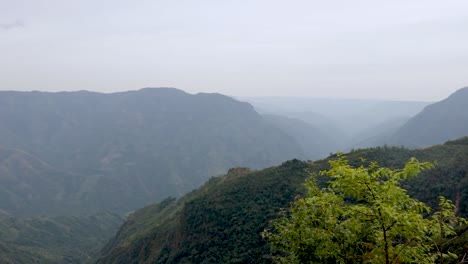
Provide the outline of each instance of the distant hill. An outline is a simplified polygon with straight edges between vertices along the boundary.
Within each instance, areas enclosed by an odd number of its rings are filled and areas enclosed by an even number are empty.
[[[435,144],[439,144],[445,141],[454,139],[468,135],[468,86],[457,91],[444,100],[427,106],[424,110],[412,118],[406,123],[389,139],[389,143],[399,145],[404,145],[410,147],[425,147]]]
[[[304,156],[299,158],[310,160],[316,160],[327,156],[333,152],[340,151],[343,147],[340,143],[340,139],[333,131],[329,131],[324,128],[319,126],[315,126],[310,123],[298,119],[277,115],[265,114],[262,115],[265,120],[286,133],[300,143],[304,153]]]
[[[288,159],[303,156],[302,148],[293,138],[264,120],[250,105],[219,94],[189,94],[173,88],[146,89],[136,91],[106,94],[83,91],[51,93],[41,92],[0,92],[0,146],[9,150],[0,155],[0,169],[4,172],[0,177],[4,184],[0,188],[0,209],[3,214],[17,214],[58,213],[47,206],[56,203],[68,204],[61,213],[89,213],[105,210],[121,213],[130,211],[168,196],[178,196],[199,186],[211,176],[223,174],[231,167],[246,166],[253,168],[264,168]],[[43,201],[43,206],[36,206]]]
[[[327,159],[308,163],[296,160],[286,162],[279,166],[257,171],[251,171],[244,168],[234,169],[224,176],[213,178],[200,188],[176,200],[170,198],[160,203],[151,205],[137,211],[131,215],[115,237],[102,251],[94,263],[272,263],[272,254],[266,241],[260,237],[260,232],[269,225],[269,221],[277,217],[280,208],[286,208],[294,197],[303,193],[302,184],[307,176],[306,169],[313,174],[328,168],[327,160],[337,157],[332,156]],[[437,167],[422,174],[404,184],[410,194],[435,208],[438,202],[438,196],[443,195],[454,201],[461,215],[468,216],[468,173],[468,137],[422,150],[412,150],[395,147],[381,147],[357,150],[347,154],[350,164],[358,165],[363,157],[367,162],[376,161],[383,167],[401,168],[410,157],[415,157],[422,161],[437,161]],[[457,240],[452,251],[460,252],[467,241],[465,236],[463,241]],[[324,184],[323,179],[319,178],[319,184]]]
[[[16,264],[35,263],[61,264],[66,263],[84,263],[92,258],[98,251],[112,236],[121,224],[122,220],[119,216],[108,214],[100,214],[87,217],[48,217],[18,218],[0,218],[0,263]]]
[[[417,114],[426,106],[431,102],[405,101],[394,101],[363,99],[318,98],[308,97],[243,97],[239,99],[249,102],[263,114],[272,114],[285,116],[293,118],[297,118],[316,126],[321,127],[337,136],[337,140],[342,141],[343,149],[357,145],[363,138],[363,136],[372,137],[378,136],[378,133],[372,134],[374,128],[384,123],[387,123],[393,120],[405,118],[409,119]]]
[[[351,140],[351,142],[356,142],[350,146],[345,150],[349,151],[351,149],[381,146],[388,144],[389,140],[397,130],[401,128],[411,117],[401,117],[399,118],[394,118],[378,124],[361,133]]]

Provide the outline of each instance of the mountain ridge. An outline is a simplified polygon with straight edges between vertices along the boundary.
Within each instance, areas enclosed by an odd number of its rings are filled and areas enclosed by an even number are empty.
[[[101,210],[109,210],[116,213],[125,213],[168,196],[178,196],[199,186],[209,177],[225,173],[231,167],[246,166],[254,168],[268,167],[281,161],[303,155],[301,147],[292,137],[266,122],[251,105],[220,94],[199,93],[194,95],[175,88],[145,88],[140,90],[106,94],[86,91],[70,92],[0,92],[0,145],[25,151],[65,173],[72,183],[71,202],[70,213],[97,212]],[[4,189],[5,194],[12,191]]]
[[[391,136],[390,143],[395,144],[402,144],[411,147],[426,147],[435,144],[440,144],[446,141],[451,140],[468,135],[468,87],[464,87],[453,93],[445,99],[439,102],[427,106],[418,114],[409,120]]]

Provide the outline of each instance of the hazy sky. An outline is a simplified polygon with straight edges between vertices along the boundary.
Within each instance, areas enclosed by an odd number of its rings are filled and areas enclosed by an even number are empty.
[[[379,98],[417,100],[438,100],[444,98],[457,89],[468,85],[468,1],[434,0],[341,0],[316,1],[272,0],[169,0],[165,1],[151,0],[0,0],[0,90],[91,90],[105,92],[131,90],[147,87],[176,87],[191,93],[212,92],[242,96],[275,95],[363,98]]]

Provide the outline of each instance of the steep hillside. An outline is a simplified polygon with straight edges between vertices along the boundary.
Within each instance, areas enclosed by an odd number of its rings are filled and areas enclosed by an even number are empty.
[[[200,185],[210,176],[225,173],[228,168],[240,166],[263,168],[303,154],[300,147],[291,137],[263,120],[250,105],[219,94],[188,94],[179,90],[170,88],[148,89],[136,91],[108,94],[103,94],[83,91],[54,93],[36,92],[0,92],[0,146],[12,149],[19,149],[74,177],[65,177],[45,179],[41,182],[54,182],[46,194],[32,186],[24,186],[24,193],[2,186],[2,195],[8,195],[10,199],[1,201],[7,203],[16,195],[14,208],[9,204],[4,204],[0,208],[10,208],[8,214],[29,206],[19,203],[33,197],[54,196],[56,200],[68,203],[68,196],[74,196],[72,202],[82,206],[82,211],[91,212],[106,210],[123,213],[171,195],[178,196]],[[6,164],[3,168],[11,173],[9,177],[18,178],[16,171],[29,170],[31,166],[18,162],[14,164],[0,157],[0,164]],[[55,177],[34,168],[34,178]],[[82,213],[71,206],[72,213]],[[47,209],[41,213],[50,213]]]
[[[423,147],[435,144],[439,144],[445,141],[462,137],[468,135],[468,86],[457,91],[444,100],[427,106],[422,112],[412,118],[395,133],[388,143],[404,145],[410,147]]]
[[[306,163],[295,160],[284,163],[278,167],[274,167],[256,172],[250,172],[245,169],[231,170],[226,176],[213,178],[201,188],[185,196],[179,200],[169,200],[141,209],[131,215],[114,240],[106,247],[97,263],[262,263],[262,255],[269,251],[266,243],[261,238],[259,234],[266,226],[267,222],[275,217],[281,207],[285,207],[298,192],[298,188],[305,177]]]
[[[307,176],[305,169],[314,174],[328,167],[327,159],[310,163],[293,160],[276,167],[250,172],[245,169],[234,170],[224,176],[211,179],[207,184],[178,200],[168,199],[161,203],[149,206],[132,214],[114,239],[102,251],[95,263],[271,263],[271,252],[266,242],[260,237],[260,233],[277,214],[280,208],[286,208],[296,195],[300,195],[302,191],[301,184]],[[347,155],[352,164],[360,164],[363,157],[368,162],[376,160],[384,167],[402,167],[410,157],[415,157],[423,161],[437,161],[437,167],[404,184],[411,195],[433,206],[437,205],[438,195],[444,195],[452,200],[458,205],[458,213],[464,216],[468,215],[468,173],[468,138],[456,141],[422,150],[411,150],[393,147],[380,147],[353,151]],[[463,250],[459,246],[454,251]]]
[[[83,263],[91,258],[109,239],[116,231],[122,222],[122,220],[119,216],[108,214],[100,214],[88,217],[57,217],[53,218],[47,217],[21,218],[0,218],[0,262],[7,264],[42,263],[58,264],[61,263]]]

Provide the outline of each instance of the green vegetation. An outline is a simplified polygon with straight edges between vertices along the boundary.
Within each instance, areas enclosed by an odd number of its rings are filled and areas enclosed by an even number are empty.
[[[119,216],[110,214],[101,214],[87,217],[44,217],[22,218],[0,218],[0,263],[11,264],[38,263],[83,263],[90,260],[98,251],[115,233],[123,221]]]
[[[328,134],[318,133],[313,126],[295,120],[272,116],[261,117],[249,105],[218,94],[203,94],[191,95],[175,89],[164,88],[109,94],[85,92],[57,93],[25,92],[0,92],[0,216],[73,215],[78,218],[41,217],[24,219],[5,218],[0,221],[0,252],[8,262],[80,262],[89,258],[91,253],[110,236],[110,229],[101,226],[97,230],[88,221],[95,212],[107,211],[122,214],[166,197],[177,197],[197,187],[213,175],[219,175],[231,167],[244,166],[260,169],[294,157],[314,156],[323,153],[330,141]],[[329,169],[328,161],[338,159],[335,154],[327,159],[309,163],[293,160],[279,166],[257,171],[241,168],[233,169],[226,176],[212,178],[202,187],[178,199],[170,198],[133,212],[117,234],[105,247],[95,261],[103,263],[270,263],[277,252],[271,252],[269,243],[259,235],[278,214],[281,208],[287,208],[296,196],[304,196],[306,190],[302,183],[306,178],[305,168],[314,173]],[[422,161],[436,162],[436,167],[399,183],[414,198],[433,208],[439,208],[438,196],[442,195],[453,201],[456,216],[468,216],[468,138],[425,149],[416,150],[394,147],[384,147],[354,150],[347,155],[350,166],[373,166],[368,161],[377,161],[379,165],[394,170],[402,167],[412,156]],[[466,134],[466,88],[440,103],[432,105],[408,123],[405,129],[414,124],[418,131],[434,131],[434,137],[400,134],[418,146]],[[461,256],[466,253],[467,236],[463,229],[457,230],[459,237],[449,241],[438,239],[439,252],[453,252]],[[321,174],[315,181],[320,189],[327,185],[327,177]],[[441,214],[439,218],[452,219],[451,215]],[[453,207],[449,202],[438,211]]]
[[[227,175],[210,179],[204,186],[184,196],[178,200],[171,199],[139,210],[132,214],[111,243],[103,249],[101,256],[96,263],[269,263],[269,259],[262,256],[269,251],[269,247],[265,240],[261,238],[260,233],[266,226],[270,220],[275,218],[280,208],[288,205],[298,191],[306,174],[304,170],[308,164],[297,160],[293,160],[285,163],[280,166],[252,172],[243,168],[231,169]]]
[[[327,159],[308,163],[295,160],[286,162],[280,166],[257,171],[250,172],[245,169],[232,170],[225,176],[213,178],[200,188],[178,199],[168,199],[162,203],[151,205],[132,214],[113,240],[104,248],[96,262],[101,263],[271,263],[273,258],[278,252],[270,250],[270,244],[259,234],[266,228],[273,228],[268,223],[279,216],[280,208],[288,208],[294,197],[306,195],[306,190],[303,185],[307,177],[306,169],[313,174],[329,169],[328,161],[338,159],[335,154]],[[468,194],[468,150],[467,137],[446,144],[420,150],[412,150],[396,147],[383,147],[355,150],[347,154],[350,166],[369,166],[371,161],[376,161],[381,166],[394,170],[403,166],[412,157],[425,161],[436,162],[435,168],[423,172],[419,175],[401,182],[401,187],[408,189],[408,195],[438,210],[439,196],[444,196],[453,201],[460,216],[468,216]],[[439,241],[440,246],[445,243],[443,252],[453,252],[461,256],[466,252],[467,237],[461,228],[459,237],[447,243]],[[320,174],[317,178],[317,185],[321,188],[325,187],[329,178]]]
[[[368,166],[351,167],[343,156],[330,161],[330,169],[321,173],[330,179],[327,188],[319,189],[313,176],[307,182],[307,195],[303,198],[297,199],[288,212],[284,212],[282,217],[273,222],[273,231],[264,231],[263,235],[269,239],[274,249],[286,253],[276,258],[276,263],[432,263],[452,259],[458,259],[456,255],[445,250],[444,244],[456,234],[455,229],[459,224],[466,224],[465,220],[454,215],[454,205],[444,198],[440,198],[440,210],[431,217],[423,217],[430,212],[430,207],[410,197],[400,185],[402,181],[413,178],[426,169],[433,167],[431,163],[421,163],[412,157],[402,170],[394,170],[379,167],[374,161]]]

